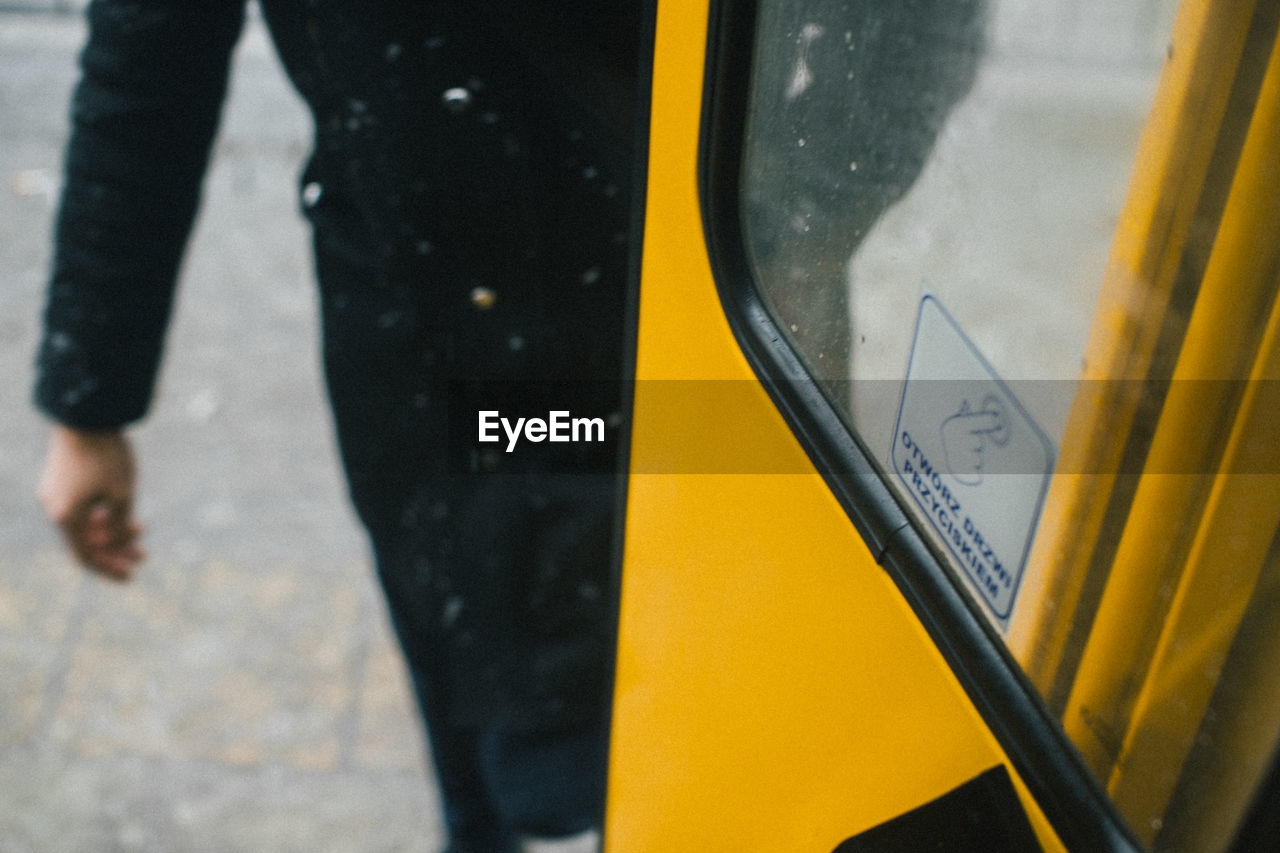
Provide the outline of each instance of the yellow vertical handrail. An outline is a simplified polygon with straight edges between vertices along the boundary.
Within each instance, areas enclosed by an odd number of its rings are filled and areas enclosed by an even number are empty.
[[[1133,510],[1064,721],[1076,741],[1089,746],[1100,725],[1110,726],[1123,737],[1107,783],[1114,800],[1144,836],[1161,821],[1280,522],[1280,448],[1275,425],[1280,415],[1280,306],[1275,299],[1280,282],[1280,50],[1273,49],[1260,95],[1165,410],[1161,418]],[[1222,436],[1229,436],[1216,473],[1169,474],[1166,468],[1209,463]],[[1181,530],[1193,531],[1185,561],[1176,545]],[[1145,668],[1142,649],[1154,647]],[[1251,380],[1242,390],[1235,380],[1246,376]]]
[[[1024,601],[1037,601],[1037,609],[1014,619],[1006,641],[1053,709],[1060,709],[1075,666],[1072,650],[1087,584],[1099,582],[1095,548],[1117,511],[1112,498],[1123,501],[1125,483],[1119,473],[1149,378],[1160,378],[1161,365],[1154,364],[1160,334],[1166,327],[1176,281],[1197,236],[1192,234],[1254,8],[1255,0],[1184,0],[1174,25],[1169,55],[1139,148],[1129,192],[1118,226],[1094,316],[1081,381],[1068,419],[1057,466],[1030,558]]]
[[[1268,79],[1248,134],[1185,339],[1108,581],[1063,719],[1068,732],[1101,777],[1109,777],[1139,689],[1199,521],[1240,398],[1238,381],[1250,375],[1274,295],[1275,259],[1280,256],[1280,218],[1274,213],[1275,151],[1271,137],[1274,104],[1265,102],[1274,82]]]

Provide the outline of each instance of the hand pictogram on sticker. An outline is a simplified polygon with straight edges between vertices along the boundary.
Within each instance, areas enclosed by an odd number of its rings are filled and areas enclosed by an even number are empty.
[[[962,485],[975,486],[982,484],[986,457],[992,446],[1003,447],[1009,443],[1010,427],[1004,404],[996,395],[990,394],[984,397],[979,408],[974,409],[967,398],[962,401],[959,411],[945,420],[940,426],[946,469]]]

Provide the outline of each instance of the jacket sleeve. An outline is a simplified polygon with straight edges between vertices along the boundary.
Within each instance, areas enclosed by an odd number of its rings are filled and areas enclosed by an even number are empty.
[[[82,76],[71,102],[71,134],[66,153],[64,184],[55,230],[54,257],[44,314],[43,336],[37,353],[35,403],[54,420],[83,429],[112,429],[141,418],[149,405],[164,339],[177,270],[196,211],[203,176],[226,89],[229,58],[243,22],[243,0],[93,0],[88,9],[89,39],[80,59]]]

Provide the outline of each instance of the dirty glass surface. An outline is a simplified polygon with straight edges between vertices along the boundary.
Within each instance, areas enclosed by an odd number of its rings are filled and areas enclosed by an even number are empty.
[[[1024,511],[1003,531],[993,521],[980,541],[1002,540],[1001,566],[979,575],[963,546],[950,549],[997,627],[1008,627],[1037,507],[1066,422],[1103,273],[1141,132],[1165,56],[1174,7],[1170,0],[1125,4],[1064,0],[1048,5],[1027,0],[776,0],[761,7],[743,181],[745,232],[762,295],[804,361],[876,460],[898,475],[914,456],[910,471],[890,478],[908,504],[929,518],[931,500],[911,485],[911,475],[946,468],[1006,476],[969,493],[995,517],[1009,504]],[[953,519],[933,514],[928,529],[945,542]]]
[[[1078,743],[1117,737],[1102,761],[1085,756],[1143,843],[1170,850],[1193,839],[1207,850],[1224,846],[1266,765],[1280,722],[1273,713],[1236,726],[1246,707],[1266,707],[1258,688],[1245,688],[1265,646],[1249,641],[1274,622],[1280,546],[1267,547],[1258,588],[1238,623],[1230,660],[1211,674],[1213,703],[1200,723],[1139,720],[1131,690],[1124,714],[1137,715],[1128,733],[1106,733],[1059,677],[1041,676],[1043,649],[1055,639],[1035,632],[1050,602],[1035,549],[1093,329],[1099,296],[1142,135],[1171,46],[1176,0],[1051,0],[766,0],[759,7],[741,189],[745,241],[761,297],[790,343],[911,514]],[[1098,678],[1160,686],[1147,667],[1164,625],[1135,642],[1146,659],[1104,661],[1114,674],[1089,673],[1084,647],[1094,612],[1082,612],[1058,626],[1075,641],[1076,685]],[[1168,751],[1170,737],[1191,754],[1158,796],[1147,796],[1158,785],[1126,775],[1120,749]],[[1214,823],[1186,806],[1203,795],[1223,804]],[[1228,795],[1225,766],[1247,753],[1249,766]],[[1139,415],[1135,430],[1155,428]]]

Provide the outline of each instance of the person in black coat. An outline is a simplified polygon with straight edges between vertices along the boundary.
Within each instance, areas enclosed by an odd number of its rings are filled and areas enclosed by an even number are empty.
[[[373,545],[375,561],[423,716],[442,790],[452,850],[513,851],[523,836],[565,837],[598,826],[602,815],[612,643],[611,554],[618,478],[615,440],[621,401],[622,348],[639,13],[632,4],[564,0],[554,5],[394,0],[259,0],[285,69],[315,117],[314,149],[300,182],[300,202],[312,225],[321,302],[325,375],[350,494]],[[133,506],[133,456],[124,428],[143,417],[150,403],[177,276],[226,88],[229,57],[244,22],[244,0],[93,0],[73,118],[38,367],[36,403],[55,423],[39,496],[82,562],[109,577],[127,579],[143,556]],[[511,454],[474,441],[481,409],[526,417],[560,409],[609,421],[610,440],[593,444],[530,444]]]

